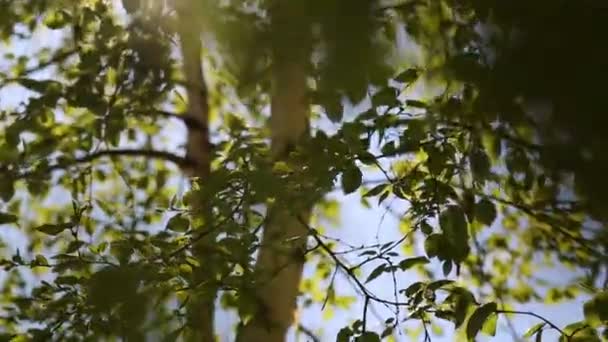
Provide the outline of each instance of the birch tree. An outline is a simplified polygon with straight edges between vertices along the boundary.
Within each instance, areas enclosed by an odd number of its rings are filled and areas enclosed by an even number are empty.
[[[602,117],[605,52],[600,42],[607,13],[591,1],[558,5],[552,2],[406,1],[327,0],[321,1],[103,1],[25,0],[0,3],[0,32],[4,41],[0,70],[0,333],[3,340],[239,341],[282,341],[301,335],[310,340],[367,341],[410,339],[432,340],[441,329],[450,331],[456,340],[475,340],[481,333],[501,339],[541,338],[564,341],[599,341],[607,332],[605,196]],[[582,304],[579,317],[565,319],[529,310],[529,302],[562,303],[575,299]],[[379,227],[368,227],[363,220],[339,231],[340,205],[354,198],[361,203],[362,218],[378,214]],[[337,310],[354,313],[353,319],[328,319]],[[310,322],[323,314],[329,322],[318,327]],[[370,238],[361,244],[350,241],[362,235]],[[544,278],[559,271],[558,283]]]

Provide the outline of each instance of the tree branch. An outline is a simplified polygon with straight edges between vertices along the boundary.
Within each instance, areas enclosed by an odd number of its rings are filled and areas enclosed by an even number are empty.
[[[104,157],[143,157],[151,159],[158,159],[171,162],[182,168],[194,167],[194,161],[188,159],[169,152],[146,149],[115,149],[113,150],[104,150],[92,153],[78,158],[65,160],[49,166],[41,170],[35,170],[22,173],[17,176],[18,179],[27,178],[33,176],[37,176],[43,173],[49,173],[56,170],[64,169],[79,164],[89,163]]]
[[[532,316],[541,320],[549,326],[557,331],[563,336],[569,337],[568,336],[562,329],[561,329],[556,325],[544,317],[533,312],[525,311],[521,311],[501,310],[497,310],[496,313],[511,314],[515,314]]]

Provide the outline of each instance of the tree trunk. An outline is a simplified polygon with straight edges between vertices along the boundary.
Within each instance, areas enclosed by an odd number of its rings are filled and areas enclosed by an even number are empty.
[[[189,175],[197,178],[203,182],[208,179],[210,172],[210,146],[208,126],[209,105],[208,100],[208,92],[202,68],[202,52],[200,16],[191,0],[178,0],[176,6],[178,17],[178,32],[180,39],[181,49],[188,101],[187,125],[188,133],[187,149],[186,156],[195,168],[186,171]],[[212,245],[215,239],[215,234],[207,234],[204,238],[196,242],[191,251],[201,266],[193,269],[192,288],[205,288],[207,292],[191,294],[188,316],[190,330],[187,338],[191,341],[215,342],[214,329],[215,300],[217,291],[213,276]],[[197,202],[193,204],[191,208],[195,218],[202,218],[203,222],[202,229],[209,226],[211,210],[209,203],[198,195]]]
[[[301,223],[309,221],[310,209],[306,205],[295,212],[276,207],[269,208],[269,218],[264,230],[255,270],[256,277],[254,287],[257,309],[252,318],[241,327],[236,341],[249,342],[282,342],[288,329],[293,324],[299,289],[304,263],[304,254],[307,238],[307,227]],[[270,125],[272,137],[272,153],[275,160],[285,159],[292,148],[309,135],[309,106],[307,96],[307,60],[308,56],[307,41],[309,26],[303,20],[301,11],[289,1],[279,1],[273,10],[273,33],[276,38],[273,55],[273,80],[271,98],[271,114]]]

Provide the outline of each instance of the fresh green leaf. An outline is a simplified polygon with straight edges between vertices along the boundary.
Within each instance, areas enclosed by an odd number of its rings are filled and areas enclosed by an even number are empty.
[[[363,197],[369,197],[376,196],[383,192],[389,185],[390,184],[380,184],[371,189],[364,194]]]
[[[339,331],[337,335],[336,342],[349,342],[351,337],[354,335],[353,331],[348,327],[344,327]]]
[[[428,264],[430,261],[425,257],[419,256],[421,257],[415,257],[409,258],[402,260],[399,264],[399,268],[404,271],[409,269],[417,265],[421,265]]]
[[[475,206],[475,216],[478,221],[488,226],[492,225],[492,224],[496,218],[497,214],[495,206],[492,202],[486,199],[481,199]]]
[[[70,18],[70,16],[68,12],[61,10],[59,11],[54,11],[49,14],[44,20],[44,24],[49,28],[52,29],[60,29],[66,26],[67,25]]]
[[[491,302],[482,305],[475,310],[471,316],[468,321],[466,331],[467,337],[471,342],[482,328],[490,316],[496,313],[497,309],[497,303]]]
[[[17,80],[21,85],[33,91],[43,94],[47,93],[48,91],[52,91],[59,92],[62,86],[59,82],[51,80],[38,80],[27,78],[21,78]]]
[[[584,303],[583,307],[585,319],[588,324],[596,328],[600,326],[605,322],[608,322],[608,291],[602,291],[590,300]]]
[[[426,253],[429,258],[432,258],[440,255],[445,247],[445,237],[441,234],[430,234],[426,239],[424,243],[424,248]]]
[[[441,213],[439,219],[441,228],[447,240],[451,246],[450,256],[457,262],[463,261],[469,253],[469,238],[468,227],[464,211],[459,206],[451,205]]]
[[[420,282],[414,282],[405,289],[401,291],[408,297],[411,297],[422,289],[424,285],[424,283]]]
[[[384,264],[380,264],[382,265],[377,266],[369,275],[366,280],[365,283],[368,283],[380,276],[381,274],[385,272],[386,268],[386,265]]]
[[[441,279],[430,283],[427,285],[427,289],[434,291],[440,288],[446,287],[446,286],[454,284],[455,282],[452,280],[445,279]]]
[[[389,196],[390,192],[385,192],[383,193],[382,193],[378,199],[378,205],[379,205]]]
[[[398,95],[396,89],[389,87],[385,87],[378,92],[372,96],[372,104],[374,107],[383,106],[388,106],[390,107],[398,105],[400,103],[396,100]]]
[[[76,251],[85,244],[85,242],[78,240],[77,240],[70,242],[70,243],[66,249],[65,253],[72,253]]]
[[[415,100],[409,99],[411,100],[406,100],[406,105],[410,107],[419,108],[425,109],[429,106],[424,102],[419,100]]]
[[[597,330],[590,326],[584,321],[580,321],[568,325],[562,329],[567,336],[561,335],[559,342],[599,342],[601,341],[597,333]]]
[[[395,78],[396,81],[404,83],[411,83],[417,80],[419,76],[420,72],[418,69],[414,68],[410,68],[402,72],[398,75]]]
[[[368,152],[358,153],[358,158],[363,164],[368,165],[374,165],[376,162],[376,157],[372,154]]]
[[[362,173],[357,166],[353,164],[343,172],[341,181],[344,194],[349,194],[353,192],[359,188],[362,182]]]
[[[427,236],[432,234],[433,232],[433,228],[425,221],[424,220],[421,224],[420,228],[423,234],[427,235]]]
[[[544,328],[546,324],[545,322],[541,322],[536,324],[531,327],[525,332],[524,337],[527,338],[531,337],[535,334],[539,332]]]
[[[180,214],[173,216],[168,222],[166,228],[173,231],[179,232],[183,232],[187,231],[190,225],[190,223],[188,219],[184,217]]]
[[[385,338],[393,334],[394,330],[394,327],[390,326],[384,329],[380,336],[381,339]]]
[[[363,333],[354,340],[357,342],[380,342],[381,340],[379,335],[373,332],[365,332]]]
[[[55,283],[59,285],[74,285],[78,284],[78,278],[74,276],[60,276],[55,279]]]
[[[536,334],[535,338],[535,342],[542,342],[542,335],[544,330],[542,329],[540,329]]]
[[[4,224],[13,223],[17,222],[18,218],[18,217],[12,214],[1,212],[0,213],[0,224]]]
[[[443,275],[446,277],[448,277],[452,270],[453,263],[451,260],[447,260],[443,262],[442,267]]]
[[[497,314],[492,314],[494,315],[490,315],[484,324],[482,328],[482,332],[487,335],[491,336],[495,336],[496,335],[496,331],[498,316]]]
[[[34,229],[45,234],[54,236],[59,234],[65,230],[69,229],[74,225],[71,223],[66,223],[62,224],[44,224]]]
[[[39,254],[35,256],[32,267],[33,266],[49,266],[48,260],[43,255]]]

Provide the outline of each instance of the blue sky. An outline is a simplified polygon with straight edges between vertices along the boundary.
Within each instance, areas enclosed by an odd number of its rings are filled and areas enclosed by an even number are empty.
[[[341,204],[341,217],[339,225],[328,230],[328,235],[338,238],[354,245],[365,244],[376,240],[376,233],[382,241],[390,241],[400,237],[398,220],[389,214],[385,216],[385,209],[376,207],[368,209],[361,206],[357,195],[344,196],[336,191],[333,195]],[[324,320],[320,307],[314,307],[303,313],[302,320],[306,327],[319,332],[323,341],[332,341],[340,328],[347,324],[352,320],[360,318],[363,306],[363,302],[357,301],[348,312],[337,312],[331,320]],[[573,302],[554,306],[548,306],[541,304],[529,304],[517,308],[526,311],[533,311],[550,319],[560,326],[582,319],[582,304],[584,297]],[[59,43],[61,36],[59,32],[45,30],[36,34],[34,39],[25,43],[14,43],[9,46],[3,46],[3,51],[11,51],[17,55],[30,54],[44,46],[53,46]],[[26,93],[18,86],[8,86],[0,90],[0,108],[12,107],[27,97]],[[0,239],[6,243],[14,250],[24,243],[23,238],[16,230],[3,227],[0,231]],[[389,278],[381,278],[369,285],[379,297],[390,299],[393,291],[393,284]],[[230,336],[235,322],[234,314],[222,313],[218,316],[218,333],[223,336]],[[169,138],[169,148],[174,149],[182,142],[175,138],[185,136],[182,125],[176,124],[166,128],[165,132]],[[520,335],[531,326],[539,322],[536,318],[520,316],[514,319],[514,325]],[[572,276],[571,272],[563,269],[543,270],[544,277],[558,282]],[[493,341],[513,341],[506,327],[504,319],[499,319],[499,331]],[[354,294],[353,289],[343,276],[338,276],[336,288],[339,294]],[[446,334],[442,337],[433,338],[433,341],[452,341],[456,339],[451,333],[451,325],[445,325]],[[398,281],[403,287],[417,280],[415,274],[404,274]],[[370,314],[369,330],[377,327],[381,332],[378,322],[374,322],[374,316]],[[70,200],[63,194],[57,192],[53,201],[65,201]],[[374,305],[378,312],[386,314],[383,318],[388,318],[391,314],[378,305]],[[553,341],[557,335],[546,332],[544,340]],[[409,337],[402,335],[395,335],[396,341],[410,341]],[[304,273],[310,274],[313,270],[310,264]],[[6,66],[5,62],[0,62],[0,71]],[[297,341],[291,333],[288,341]],[[374,265],[370,265],[367,269],[368,273]],[[0,281],[4,275],[0,270]],[[52,76],[43,74],[39,77]]]

